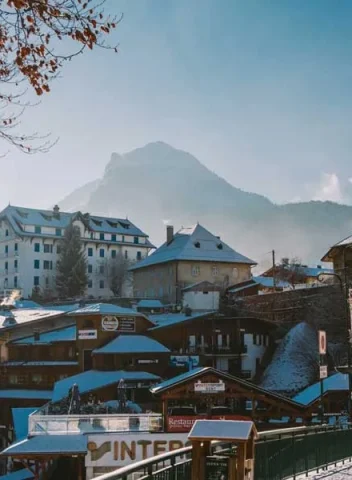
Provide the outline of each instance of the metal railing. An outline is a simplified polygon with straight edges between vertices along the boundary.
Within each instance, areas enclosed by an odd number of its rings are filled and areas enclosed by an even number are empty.
[[[126,432],[160,432],[163,427],[163,417],[159,414],[138,414],[122,415],[118,414],[94,415],[39,415],[35,412],[29,416],[29,435],[75,434],[80,433]]]
[[[256,443],[254,476],[254,480],[274,480],[295,479],[297,475],[307,474],[311,471],[325,469],[329,466],[352,458],[352,429],[348,426],[341,428],[326,426],[317,426],[315,427],[299,427],[261,432]],[[174,451],[153,457],[149,459],[137,462],[109,473],[98,476],[93,480],[135,480],[138,476],[138,480],[191,480],[191,463],[192,447],[186,447]],[[224,448],[224,443],[216,442],[212,445],[212,453],[229,453],[231,447]],[[221,452],[215,450],[222,448]]]

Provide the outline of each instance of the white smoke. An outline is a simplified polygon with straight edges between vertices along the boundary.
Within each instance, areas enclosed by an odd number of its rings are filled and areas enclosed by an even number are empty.
[[[21,294],[20,291],[16,290],[13,290],[10,296],[4,298],[0,304],[0,306],[13,306],[16,300],[17,300],[21,298]]]

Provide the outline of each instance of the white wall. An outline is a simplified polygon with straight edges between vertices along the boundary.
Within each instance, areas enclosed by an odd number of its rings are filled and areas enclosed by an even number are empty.
[[[183,304],[184,306],[188,305],[192,310],[207,310],[205,311],[214,310],[218,310],[219,306],[220,293],[218,291],[214,292],[209,292],[207,293],[195,291],[191,291],[189,292],[185,292],[183,296]]]
[[[242,356],[242,370],[247,370],[251,371],[253,377],[256,372],[256,361],[257,357],[261,361],[263,357],[269,343],[269,336],[256,334],[256,344],[254,344],[253,337],[253,333],[244,333],[244,343],[247,347],[247,353]]]

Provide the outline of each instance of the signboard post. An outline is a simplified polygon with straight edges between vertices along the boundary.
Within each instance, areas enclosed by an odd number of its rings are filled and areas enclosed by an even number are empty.
[[[320,361],[320,366],[319,370],[320,378],[320,398],[321,420],[322,424],[324,420],[324,383],[323,385],[324,378],[327,378],[328,374],[326,362],[327,344],[326,336],[326,332],[322,330],[318,330],[318,345]]]

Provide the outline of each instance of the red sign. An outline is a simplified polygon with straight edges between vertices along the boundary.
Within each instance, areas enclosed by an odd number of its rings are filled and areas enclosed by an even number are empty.
[[[208,417],[204,415],[192,416],[167,416],[167,432],[189,432],[196,420],[202,419],[221,420],[235,420],[252,421],[252,419],[248,416],[234,415],[229,414],[221,416],[220,415]]]
[[[321,330],[320,329],[318,333],[319,339],[319,354],[321,355],[325,355],[326,353],[326,332]]]

